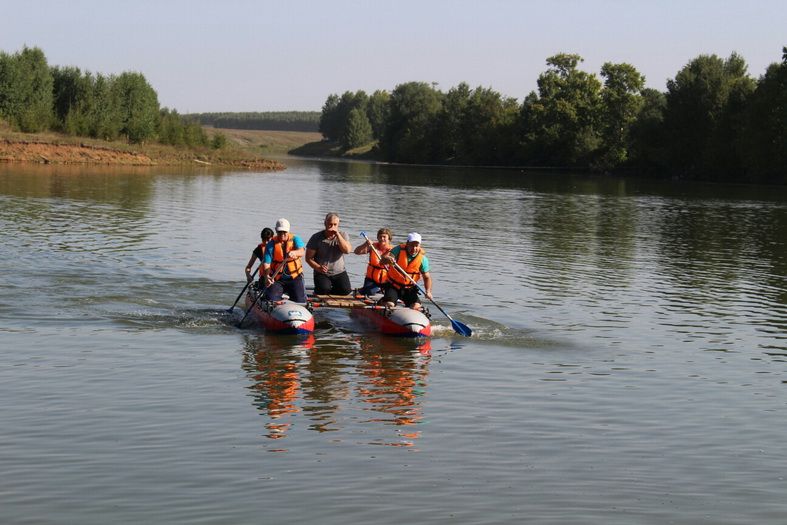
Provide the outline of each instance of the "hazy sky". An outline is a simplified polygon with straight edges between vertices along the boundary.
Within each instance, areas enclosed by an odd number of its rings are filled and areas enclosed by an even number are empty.
[[[158,93],[160,105],[186,112],[236,111],[319,110],[329,94],[362,89],[370,93],[377,89],[391,90],[398,84],[410,81],[436,82],[443,92],[463,81],[473,87],[484,86],[520,100],[536,87],[537,76],[546,69],[545,58],[562,51],[582,55],[581,69],[598,74],[603,62],[629,62],[646,76],[647,85],[664,91],[667,79],[698,54],[716,54],[726,58],[734,50],[744,57],[754,78],[762,74],[769,63],[781,61],[782,47],[787,44],[787,0],[586,0],[474,0],[401,0],[379,1],[326,0],[123,0],[0,0],[0,50],[13,54],[24,46],[42,48],[50,65],[73,66],[102,74],[140,71]]]

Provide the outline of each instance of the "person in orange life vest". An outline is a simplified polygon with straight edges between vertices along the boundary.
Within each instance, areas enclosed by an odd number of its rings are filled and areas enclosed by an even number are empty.
[[[423,276],[423,289],[427,298],[432,299],[432,280],[430,274],[429,262],[424,251],[421,247],[421,235],[414,232],[408,235],[406,244],[402,244],[394,247],[382,258],[382,262],[389,265],[388,280],[384,289],[384,295],[379,303],[391,307],[396,304],[397,299],[401,299],[407,306],[417,310],[422,309],[418,296],[418,289],[408,278],[404,276],[393,266],[394,261],[416,282]]]
[[[245,271],[247,282],[251,282],[255,278],[251,274],[251,270],[257,259],[262,263],[264,255],[263,254],[266,245],[274,235],[273,230],[267,227],[260,232],[261,240],[262,242],[254,249],[245,269]],[[262,277],[263,273],[263,268],[260,264],[259,276]]]
[[[378,242],[372,243],[369,239],[354,249],[354,253],[358,255],[369,254],[369,260],[363,285],[359,292],[364,295],[371,295],[379,292],[387,279],[388,268],[384,266],[372,249],[373,246],[381,257],[388,253],[394,247],[391,243],[392,238],[392,234],[390,230],[386,228],[381,228],[377,233]]]
[[[265,248],[263,262],[264,281],[267,286],[265,296],[268,300],[277,301],[281,299],[285,291],[293,302],[306,303],[306,296],[301,259],[305,252],[305,246],[300,237],[290,232],[290,224],[287,219],[281,218],[275,223],[276,237],[269,241]],[[281,265],[285,265],[280,271],[276,272]]]
[[[307,243],[305,257],[306,263],[314,269],[314,294],[319,295],[347,295],[351,293],[352,289],[348,275],[345,269],[344,254],[350,253],[353,249],[347,233],[339,230],[340,220],[338,214],[332,212],[327,214],[324,221],[325,229],[313,234]]]

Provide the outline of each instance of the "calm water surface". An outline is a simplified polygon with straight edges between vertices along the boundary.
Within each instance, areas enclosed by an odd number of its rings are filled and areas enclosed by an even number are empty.
[[[271,174],[0,166],[0,523],[295,523],[784,524],[787,518],[787,195],[784,189],[662,183],[513,171],[445,170],[292,160],[286,172]],[[318,230],[327,211],[337,211],[355,244],[359,232],[389,226],[400,241],[408,231],[420,231],[433,268],[435,298],[451,315],[474,329],[473,338],[461,338],[433,307],[436,336],[427,341],[403,341],[361,332],[343,311],[322,315],[314,338],[283,337],[233,326],[243,312],[225,312],[243,285],[243,268],[262,228],[284,215],[303,238]],[[365,265],[362,257],[347,258],[352,280],[360,286]]]

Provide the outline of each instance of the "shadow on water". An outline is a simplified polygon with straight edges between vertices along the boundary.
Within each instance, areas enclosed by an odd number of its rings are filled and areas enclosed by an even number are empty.
[[[721,184],[693,181],[676,181],[643,177],[630,173],[625,176],[614,176],[583,171],[541,168],[460,167],[417,165],[402,165],[362,162],[319,162],[321,177],[328,181],[405,186],[436,186],[461,189],[477,189],[509,188],[549,194],[572,194],[605,195],[620,197],[653,195],[663,197],[705,200],[710,196],[723,200],[735,200],[746,199],[783,202],[787,194],[787,187],[737,184]],[[298,165],[300,161],[291,159],[287,164]]]

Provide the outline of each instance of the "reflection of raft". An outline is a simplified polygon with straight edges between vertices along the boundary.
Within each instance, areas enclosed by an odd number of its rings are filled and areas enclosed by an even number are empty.
[[[254,305],[249,315],[253,316],[259,325],[264,327],[267,331],[285,334],[307,334],[314,332],[314,319],[310,311],[303,305],[286,300],[278,301],[267,301],[261,300]],[[247,310],[255,300],[255,294],[248,292],[245,301]]]
[[[379,332],[386,335],[409,337],[427,336],[431,335],[431,326],[429,318],[422,312],[402,306],[396,306],[392,308],[377,306],[374,300],[361,296],[310,295],[309,304],[314,308],[345,308],[350,310],[350,315]]]

